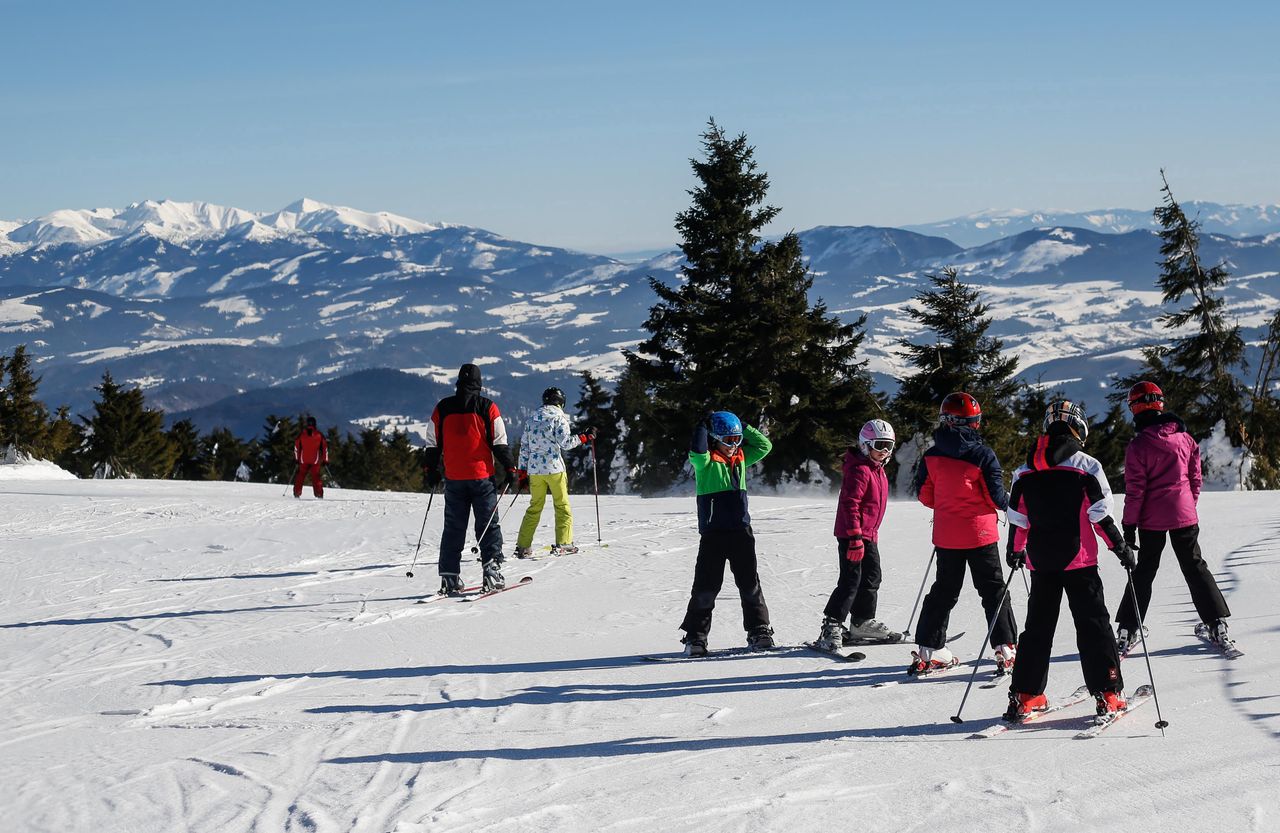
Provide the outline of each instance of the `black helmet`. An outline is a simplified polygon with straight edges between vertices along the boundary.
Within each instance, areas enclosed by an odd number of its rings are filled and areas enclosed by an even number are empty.
[[[308,416],[306,420],[306,426],[313,428],[317,426],[317,419],[313,416]]]
[[[552,387],[545,389],[542,395],[542,403],[545,405],[553,405],[564,408],[566,402],[564,391],[557,387]]]

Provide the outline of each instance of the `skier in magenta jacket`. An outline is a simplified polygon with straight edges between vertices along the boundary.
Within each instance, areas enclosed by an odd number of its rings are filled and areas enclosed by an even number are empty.
[[[826,605],[820,635],[814,646],[824,650],[833,651],[845,645],[866,642],[898,642],[902,634],[894,633],[875,618],[882,574],[878,544],[878,531],[885,514],[888,496],[888,481],[883,467],[892,454],[896,441],[894,430],[887,421],[876,419],[864,424],[859,433],[858,446],[849,448],[844,458],[842,483],[838,501],[834,533],[838,543],[839,573],[838,582]],[[846,629],[843,622],[852,615],[852,628]]]
[[[1138,562],[1132,578],[1141,616],[1144,621],[1166,539],[1170,540],[1204,630],[1213,640],[1225,645],[1228,640],[1226,619],[1231,613],[1207,564],[1203,560],[1199,545],[1197,504],[1202,482],[1199,447],[1179,417],[1164,410],[1163,392],[1154,382],[1142,381],[1131,387],[1129,401],[1137,433],[1127,447],[1125,462],[1125,503],[1123,517],[1124,536],[1129,545],[1138,547]],[[1138,617],[1127,593],[1116,615],[1118,648],[1123,654],[1139,640]]]

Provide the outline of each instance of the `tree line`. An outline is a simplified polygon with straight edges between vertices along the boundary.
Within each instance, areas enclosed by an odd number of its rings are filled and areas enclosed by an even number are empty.
[[[874,390],[862,352],[866,315],[844,322],[808,297],[813,281],[794,231],[770,242],[762,232],[781,210],[766,203],[769,181],[744,133],[731,137],[712,119],[701,137],[702,156],[689,160],[695,177],[690,206],[675,217],[685,263],[675,286],[649,278],[656,299],[643,326],[649,337],[624,354],[625,367],[612,390],[590,372],[582,372],[575,420],[598,431],[594,446],[565,453],[572,491],[663,493],[686,479],[687,441],[694,422],[709,409],[729,409],[770,436],[775,449],[758,467],[765,484],[839,483],[841,455],[865,420],[884,417],[894,425],[902,448],[890,465],[890,478],[915,463],[936,423],[939,403],[951,391],[966,390],[982,402],[984,437],[1011,471],[1039,431],[1045,406],[1060,392],[1017,379],[1018,362],[989,331],[992,321],[981,292],[948,266],[929,276],[906,310],[918,333],[897,343],[908,369],[894,394]],[[1252,488],[1280,488],[1280,309],[1270,319],[1257,367],[1248,367],[1240,325],[1230,323],[1222,292],[1231,277],[1222,264],[1207,266],[1199,258],[1199,223],[1184,213],[1162,172],[1162,203],[1155,210],[1163,258],[1155,283],[1162,292],[1167,341],[1146,346],[1139,371],[1115,380],[1090,429],[1087,450],[1101,461],[1117,488],[1122,483],[1124,450],[1134,430],[1126,406],[1126,390],[1140,378],[1155,381],[1198,440],[1217,430],[1252,463],[1246,485]],[[293,476],[293,442],[303,419],[268,415],[260,437],[244,441],[222,427],[202,436],[188,419],[163,429],[164,413],[147,407],[141,389],[124,389],[104,372],[92,414],[73,419],[65,406],[51,414],[39,400],[24,345],[2,360],[6,383],[0,399],[0,444],[47,459],[78,475],[284,482]],[[422,458],[405,433],[366,429],[355,435],[327,429],[332,484],[363,489],[422,490]]]

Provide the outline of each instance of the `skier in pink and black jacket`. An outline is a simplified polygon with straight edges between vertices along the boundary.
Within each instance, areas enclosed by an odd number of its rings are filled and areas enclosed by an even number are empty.
[[[839,578],[825,608],[823,624],[816,646],[823,650],[834,650],[845,645],[867,642],[898,642],[903,637],[875,619],[882,573],[878,545],[878,531],[885,514],[888,497],[888,481],[883,467],[892,454],[896,441],[893,427],[885,420],[875,419],[864,424],[860,430],[858,446],[849,448],[844,457],[842,483],[837,505],[834,533],[838,543]],[[843,622],[851,616],[852,628],[846,629]]]
[[[1045,413],[1042,434],[1028,454],[1026,463],[1015,472],[1008,510],[1010,532],[1006,560],[1014,570],[1025,564],[1033,571],[1028,606],[1009,694],[1010,704],[1004,718],[1016,722],[1047,707],[1046,688],[1053,642],[1064,593],[1075,625],[1077,647],[1087,689],[1095,695],[1099,715],[1125,709],[1120,662],[1112,636],[1098,565],[1099,537],[1129,571],[1133,568],[1133,557],[1112,517],[1112,493],[1100,462],[1082,450],[1089,428],[1082,407],[1067,400],[1054,400]]]
[[[1130,388],[1129,407],[1134,416],[1136,434],[1126,450],[1123,526],[1126,542],[1138,548],[1138,562],[1132,578],[1141,616],[1144,621],[1167,536],[1171,543],[1201,622],[1215,640],[1222,641],[1227,635],[1226,619],[1231,613],[1199,548],[1197,504],[1202,482],[1199,447],[1178,416],[1165,411],[1163,393],[1155,383],[1144,381]],[[1116,615],[1118,648],[1125,653],[1138,639],[1138,619],[1127,593]]]

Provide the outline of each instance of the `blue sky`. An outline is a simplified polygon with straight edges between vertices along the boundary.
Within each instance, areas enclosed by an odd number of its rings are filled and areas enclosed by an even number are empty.
[[[1280,54],[1275,47],[1280,8],[1271,3],[911,3],[601,2],[158,3],[0,2],[0,219],[29,218],[58,208],[116,206],[147,198],[202,200],[260,211],[277,209],[299,197],[486,228],[520,240],[606,252],[666,246],[674,241],[673,221],[693,184],[688,165],[708,116],[749,137],[772,183],[770,201],[783,209],[774,231],[818,225],[898,225],[931,221],[988,208],[1142,208],[1156,204],[1162,165],[1181,199],[1280,203]]]

